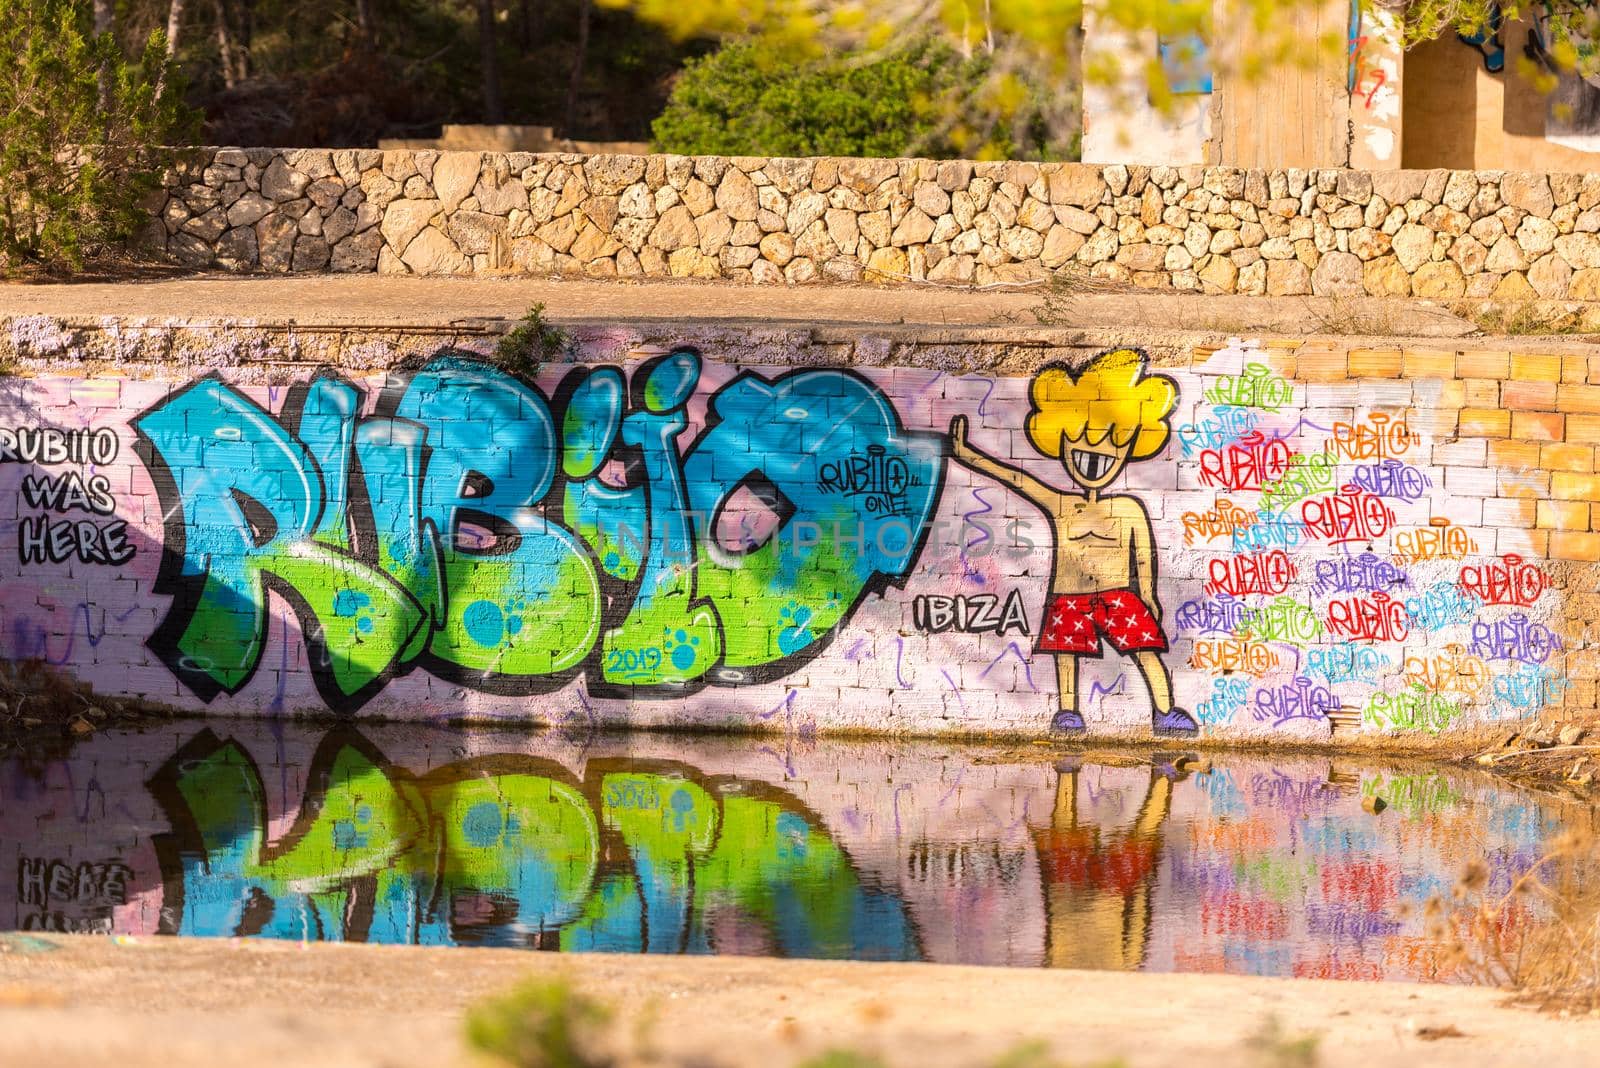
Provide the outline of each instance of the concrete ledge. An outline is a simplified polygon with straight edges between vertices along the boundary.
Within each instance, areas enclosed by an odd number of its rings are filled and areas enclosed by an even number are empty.
[[[1206,296],[1169,293],[1083,292],[1051,316],[1043,286],[983,291],[951,287],[827,286],[796,290],[728,286],[705,282],[644,281],[631,284],[586,280],[381,277],[362,275],[308,278],[211,274],[161,281],[0,286],[0,317],[48,316],[76,322],[127,320],[427,328],[469,328],[520,318],[533,304],[544,304],[546,318],[567,323],[661,321],[820,327],[903,326],[996,336],[1059,338],[1065,330],[1116,334],[1119,344],[1136,344],[1152,336],[1195,340],[1243,335],[1297,337],[1465,337],[1476,328],[1440,303],[1386,298]]]

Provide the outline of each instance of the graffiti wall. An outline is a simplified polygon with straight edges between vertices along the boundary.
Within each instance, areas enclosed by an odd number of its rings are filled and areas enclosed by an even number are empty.
[[[1175,766],[1172,753],[1112,762],[1012,760],[925,742],[794,741],[762,746],[735,739],[467,731],[411,726],[336,728],[239,722],[230,726],[98,735],[63,757],[0,760],[0,928],[619,952],[702,953],[1375,979],[1456,979],[1455,964],[1429,930],[1429,900],[1448,891],[1469,861],[1481,864],[1487,890],[1498,896],[1578,814],[1483,774],[1312,757],[1231,757],[1196,775]],[[1500,917],[1511,934],[1538,921],[1538,903],[1516,897]],[[1390,803],[1380,816],[1362,809],[1372,795]]]
[[[1434,733],[1525,717],[1566,698],[1565,570],[1546,561],[1549,474],[1497,464],[1483,413],[1450,404],[1462,383],[1408,378],[1319,381],[1293,377],[1279,351],[1242,343],[1169,367],[1127,348],[1051,363],[1024,377],[959,374],[922,367],[729,366],[688,348],[544,370],[525,381],[467,352],[442,351],[411,370],[361,378],[311,371],[270,387],[214,374],[183,381],[47,378],[8,381],[0,411],[0,653],[53,664],[102,691],[231,715],[332,711],[350,716],[736,728],[788,732],[1207,734],[1322,738],[1359,732]]]

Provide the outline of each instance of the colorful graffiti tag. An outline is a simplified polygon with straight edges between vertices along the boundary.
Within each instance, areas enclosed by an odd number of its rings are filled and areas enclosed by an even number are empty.
[[[1565,582],[1516,513],[1532,476],[1497,470],[1483,445],[1422,404],[1436,383],[1302,382],[1278,369],[1271,351],[1243,342],[1175,367],[1123,348],[1009,378],[922,368],[736,367],[678,348],[623,362],[547,366],[527,381],[464,351],[444,351],[406,372],[356,380],[324,369],[269,387],[220,373],[187,382],[20,379],[0,403],[0,495],[18,501],[0,529],[0,655],[42,659],[103,690],[231,715],[330,710],[420,719],[469,715],[544,723],[914,733],[1063,732],[1328,736],[1335,729],[1439,732],[1532,714],[1566,693]]]

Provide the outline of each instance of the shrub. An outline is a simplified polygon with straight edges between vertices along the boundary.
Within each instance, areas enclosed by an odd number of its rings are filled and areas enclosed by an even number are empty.
[[[32,264],[55,270],[81,267],[86,260],[125,240],[148,218],[139,203],[159,185],[159,173],[169,158],[164,148],[192,130],[193,115],[183,104],[179,74],[166,57],[164,37],[155,32],[135,60],[125,58],[110,34],[93,35],[90,6],[83,0],[0,0],[0,52],[9,68],[0,82],[0,254],[8,271]]]
[[[734,41],[685,67],[653,129],[659,149],[686,154],[797,156],[960,156],[977,146],[958,143],[956,134],[988,84],[988,59],[965,59],[944,41],[928,38],[895,51],[865,56],[846,55],[798,61],[790,46],[760,38]],[[983,149],[991,156],[1037,156],[1046,151],[1040,126],[1024,118],[1010,127],[1023,133],[1024,144],[1008,132]]]
[[[500,338],[496,345],[494,359],[498,365],[528,380],[536,378],[545,362],[569,351],[573,339],[567,331],[548,322],[544,317],[545,305],[541,302],[533,305],[514,327]]]
[[[616,1053],[609,1049],[611,1013],[604,1005],[574,990],[563,980],[533,981],[524,984],[502,996],[472,1009],[465,1020],[469,1044],[481,1053],[511,1068],[605,1068],[616,1060]]]

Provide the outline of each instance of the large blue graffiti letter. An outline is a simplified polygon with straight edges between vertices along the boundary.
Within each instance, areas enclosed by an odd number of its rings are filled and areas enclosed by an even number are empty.
[[[205,700],[242,689],[257,668],[266,638],[268,586],[280,592],[295,608],[312,655],[312,671],[326,703],[338,709],[359,702],[379,690],[424,618],[416,603],[391,579],[316,536],[338,541],[322,522],[326,501],[323,476],[307,449],[265,411],[221,382],[206,378],[134,420],[142,455],[156,482],[166,518],[166,549],[159,589],[175,596],[167,617],[149,643],[188,687]]]
[[[565,528],[547,521],[538,508],[553,482],[557,457],[554,425],[543,395],[498,370],[463,358],[435,358],[412,380],[399,401],[395,416],[426,429],[427,459],[418,504],[422,522],[439,542],[440,558],[436,589],[416,591],[434,614],[430,651],[442,665],[453,666],[479,686],[502,682],[512,687],[580,665],[599,635],[601,600],[596,574],[587,551]]]
[[[938,435],[904,431],[890,402],[877,388],[850,372],[799,371],[770,382],[745,374],[722,388],[711,401],[713,427],[697,440],[683,462],[692,508],[708,525],[698,544],[697,592],[715,605],[725,630],[724,662],[714,681],[734,683],[759,676],[757,669],[802,652],[831,632],[876,580],[905,576],[919,547],[944,474]]]

